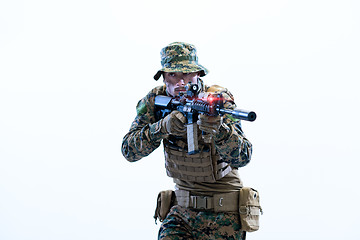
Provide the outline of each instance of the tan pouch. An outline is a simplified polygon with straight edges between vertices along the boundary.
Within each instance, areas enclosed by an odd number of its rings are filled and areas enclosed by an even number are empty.
[[[239,196],[239,211],[240,215],[241,229],[244,231],[250,232],[257,231],[259,228],[259,220],[260,212],[262,215],[262,209],[260,205],[259,194],[257,190],[248,187],[244,187],[240,189]]]
[[[166,191],[162,191],[158,194],[157,201],[157,205],[155,211],[154,217],[155,219],[155,224],[158,218],[161,223],[163,221],[169,212],[171,207],[173,206],[176,198],[173,190],[164,190]]]

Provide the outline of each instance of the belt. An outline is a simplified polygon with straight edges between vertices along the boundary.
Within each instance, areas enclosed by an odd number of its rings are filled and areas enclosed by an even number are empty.
[[[227,193],[214,194],[213,196],[200,196],[192,195],[191,192],[183,190],[175,190],[176,200],[177,205],[188,208],[199,210],[211,210],[215,212],[239,212],[239,191]]]

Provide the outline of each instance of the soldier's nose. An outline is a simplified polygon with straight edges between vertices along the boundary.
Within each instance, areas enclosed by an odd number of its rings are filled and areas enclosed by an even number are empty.
[[[184,86],[185,85],[185,81],[184,81],[183,77],[181,77],[178,83],[179,85]]]

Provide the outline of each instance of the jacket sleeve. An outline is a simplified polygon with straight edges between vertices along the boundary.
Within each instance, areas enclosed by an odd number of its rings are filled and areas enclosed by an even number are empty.
[[[252,153],[252,145],[248,139],[245,136],[242,130],[240,120],[239,120],[227,115],[225,115],[223,119],[223,124],[221,125],[219,133],[215,137],[215,147],[218,153],[223,160],[231,165],[232,167],[237,168],[242,167],[246,165],[250,162]],[[229,93],[226,88],[224,92],[223,90],[223,95],[225,100],[224,107],[233,109],[237,106],[235,105],[233,97],[230,92]]]
[[[132,123],[128,133],[124,137],[122,143],[122,154],[128,161],[133,162],[139,160],[144,157],[147,156],[157,148],[159,147],[164,136],[164,134],[160,132],[161,126],[161,120],[156,122],[154,114],[154,102],[155,94],[150,92],[148,95],[138,102],[137,107],[137,115]]]

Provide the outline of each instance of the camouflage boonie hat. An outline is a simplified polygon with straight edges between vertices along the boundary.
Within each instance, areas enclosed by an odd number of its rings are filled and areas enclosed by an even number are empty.
[[[196,72],[200,71],[200,77],[204,76],[209,72],[206,68],[198,64],[198,59],[195,46],[191,44],[180,42],[174,42],[165,47],[161,51],[161,62],[162,68],[155,75],[153,79],[158,80],[163,72],[180,72],[187,73]]]

